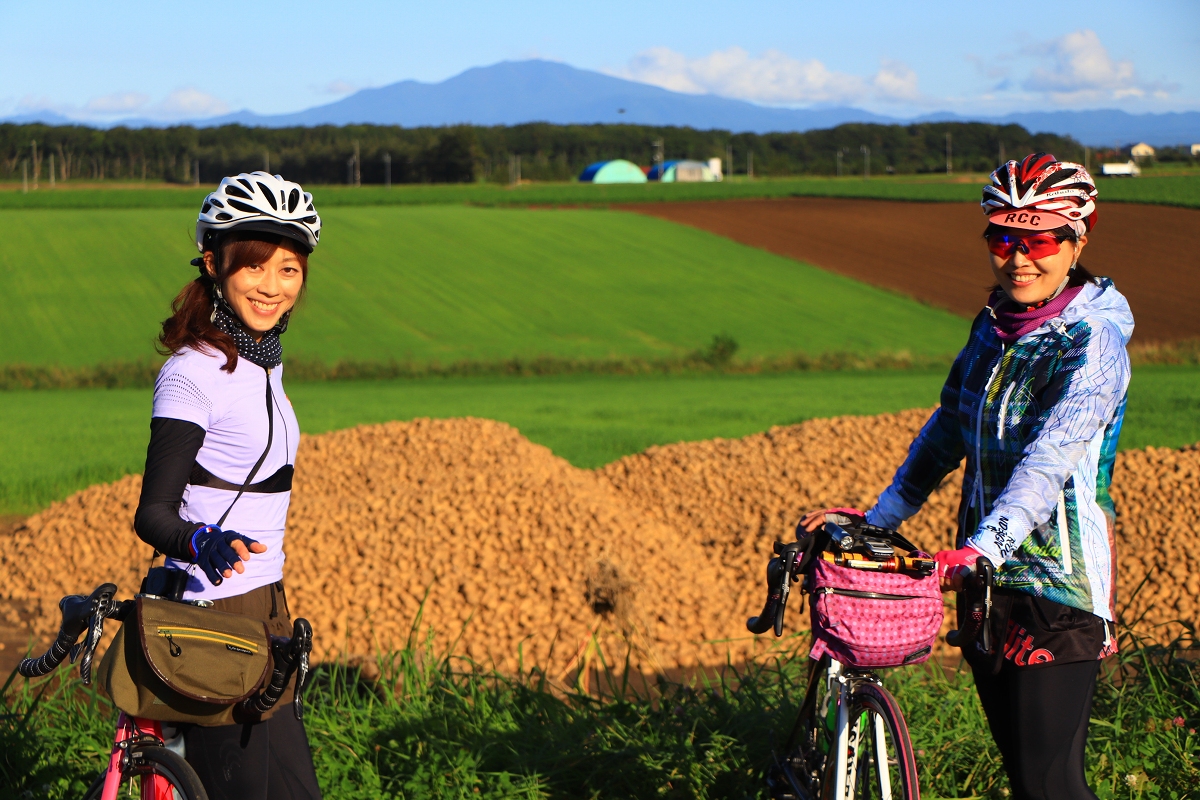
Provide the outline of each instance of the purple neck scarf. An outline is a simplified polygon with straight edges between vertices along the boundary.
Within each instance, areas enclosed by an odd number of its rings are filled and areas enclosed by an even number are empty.
[[[1026,310],[1016,310],[1022,307],[1010,299],[1000,290],[995,291],[989,299],[988,305],[992,311],[994,329],[1001,340],[1008,344],[1035,330],[1045,321],[1060,315],[1067,306],[1079,293],[1084,286],[1080,285],[1066,288],[1055,297],[1039,307]]]

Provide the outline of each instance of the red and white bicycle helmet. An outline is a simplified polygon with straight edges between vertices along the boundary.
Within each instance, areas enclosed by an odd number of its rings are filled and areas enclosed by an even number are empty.
[[[215,192],[206,197],[198,218],[195,235],[197,247],[202,252],[213,247],[211,235],[206,245],[206,236],[235,230],[264,232],[286,236],[312,251],[319,242],[321,220],[314,207],[312,196],[298,184],[260,170],[224,178]]]
[[[1080,236],[1095,227],[1097,216],[1095,200],[1098,193],[1093,178],[1083,166],[1077,163],[1060,161],[1051,154],[1038,153],[1027,156],[1021,161],[1010,160],[992,173],[990,184],[984,187],[981,205],[990,222],[1007,227],[1037,230],[1052,229],[1068,225]]]

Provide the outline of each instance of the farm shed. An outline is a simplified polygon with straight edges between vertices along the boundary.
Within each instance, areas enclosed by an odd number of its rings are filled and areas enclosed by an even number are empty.
[[[710,182],[718,180],[708,165],[702,162],[689,160],[665,161],[661,166],[661,178],[659,174],[659,165],[652,168],[647,176],[651,180],[660,180],[664,182]]]
[[[640,167],[630,161],[622,159],[617,159],[592,163],[586,167],[579,177],[579,182],[606,183],[645,183],[647,179],[645,174]]]

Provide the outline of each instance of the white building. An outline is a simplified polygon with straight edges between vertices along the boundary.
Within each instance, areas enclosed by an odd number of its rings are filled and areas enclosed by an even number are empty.
[[[1143,142],[1134,145],[1131,149],[1131,155],[1134,159],[1149,158],[1153,158],[1155,154],[1155,148]]]

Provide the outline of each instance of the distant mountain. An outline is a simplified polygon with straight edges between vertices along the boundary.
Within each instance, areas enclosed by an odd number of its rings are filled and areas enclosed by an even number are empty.
[[[39,123],[49,125],[74,125],[85,124],[52,111],[39,111],[29,112],[0,119],[0,123],[25,124]]]
[[[1093,147],[1118,147],[1138,142],[1145,142],[1154,146],[1167,146],[1200,142],[1200,112],[1175,112],[1137,115],[1114,109],[1098,110],[1037,112],[1021,112],[995,117],[967,117],[947,112],[939,112],[920,117],[913,121],[975,121],[1002,124],[1018,124],[1032,132],[1046,132],[1070,136],[1083,143]]]
[[[583,123],[628,123],[759,132],[804,130],[833,127],[848,121],[891,123],[897,120],[854,108],[789,109],[773,108],[711,95],[683,94],[554,62],[530,60],[473,68],[435,85],[409,80],[374,89],[365,89],[336,102],[292,114],[262,116],[243,111],[198,122],[206,126],[233,123],[279,127],[299,125],[370,123],[415,127],[459,124],[508,125],[536,121],[560,124]]]
[[[538,121],[560,124],[624,123],[757,132],[803,131],[828,128],[849,122],[904,124],[916,121],[975,121],[1019,124],[1033,132],[1047,132],[1071,136],[1093,147],[1108,147],[1144,141],[1156,146],[1200,142],[1200,112],[1189,112],[1136,115],[1117,110],[1025,112],[996,117],[970,117],[942,111],[911,120],[889,117],[850,107],[792,109],[768,107],[712,95],[685,94],[548,61],[526,60],[473,68],[437,84],[409,80],[374,89],[364,89],[338,101],[291,114],[261,115],[246,111],[189,122],[202,128],[233,123],[251,126],[276,127],[363,123],[411,127],[459,124],[507,125]],[[1,121],[67,124],[73,121],[53,112],[33,112]],[[132,119],[114,123],[137,127],[165,124],[143,119]]]

